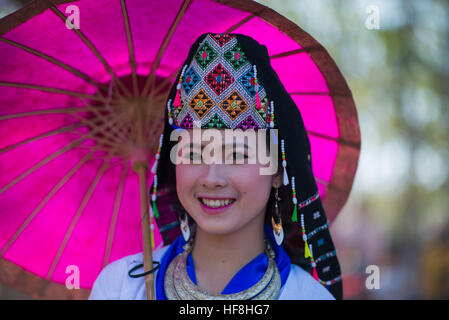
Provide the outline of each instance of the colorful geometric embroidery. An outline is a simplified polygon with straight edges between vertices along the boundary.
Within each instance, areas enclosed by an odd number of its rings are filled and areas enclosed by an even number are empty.
[[[184,103],[184,102],[181,98],[181,106],[179,106],[175,107],[172,101],[170,108],[174,111],[174,115],[175,119],[177,118],[181,111],[183,107]]]
[[[267,111],[268,99],[265,97],[261,102],[262,107],[259,111],[256,106],[257,113],[261,116],[261,117],[263,121],[268,123],[269,125],[269,120],[267,116]]]
[[[174,123],[186,123],[190,126],[195,126],[195,120],[203,120],[198,124],[204,128],[228,128],[233,129],[258,128],[268,128],[270,124],[270,106],[264,89],[259,79],[259,95],[261,102],[259,110],[256,100],[254,68],[239,45],[235,35],[209,33],[200,44],[198,49],[182,77],[180,95],[182,105],[171,109],[174,116]],[[190,117],[186,118],[187,113]]]
[[[183,120],[182,119],[181,126],[182,128],[189,129],[193,128],[193,120],[189,114],[187,114]]]
[[[198,75],[195,71],[192,65],[187,71],[182,81],[182,85],[186,93],[187,96],[190,92],[199,81],[200,79]]]
[[[221,47],[228,42],[233,38],[234,38],[234,35],[224,34],[211,34],[212,38],[216,41],[219,46]]]
[[[200,119],[212,108],[215,104],[211,98],[205,93],[203,89],[200,89],[200,90],[192,99],[189,104],[190,108],[197,114]]]
[[[204,69],[217,57],[217,53],[216,52],[208,43],[209,42],[204,42],[202,46],[199,48],[194,57],[198,64],[202,69]]]
[[[238,44],[237,44],[223,54],[223,56],[233,67],[236,71],[237,71],[248,61],[245,54]]]
[[[238,80],[239,82],[242,86],[248,93],[251,97],[254,97],[256,93],[255,88],[254,73],[252,68],[251,67],[248,71],[241,76],[240,76]]]
[[[222,101],[219,105],[224,112],[233,120],[238,117],[241,113],[245,112],[248,108],[248,106],[244,100],[235,89],[229,96]]]
[[[230,73],[219,63],[204,79],[207,84],[211,87],[217,95],[219,95],[231,85],[234,81],[234,79]]]
[[[206,123],[205,128],[209,128],[224,129],[229,128],[227,125],[221,118],[218,114],[216,114]]]
[[[258,125],[251,116],[249,116],[246,118],[238,124],[236,128],[239,129],[245,130],[250,129],[258,128],[259,127]]]

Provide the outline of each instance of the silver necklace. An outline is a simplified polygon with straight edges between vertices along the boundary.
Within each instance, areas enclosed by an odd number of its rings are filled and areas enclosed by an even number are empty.
[[[167,269],[164,279],[164,288],[166,295],[169,300],[273,300],[278,298],[281,285],[281,281],[280,274],[275,261],[275,253],[268,241],[265,238],[265,252],[269,260],[267,269],[264,275],[258,282],[248,289],[232,294],[211,294],[206,290],[194,284],[187,273],[186,264],[187,257],[193,248],[193,244],[192,240],[184,245],[184,251],[174,258]]]

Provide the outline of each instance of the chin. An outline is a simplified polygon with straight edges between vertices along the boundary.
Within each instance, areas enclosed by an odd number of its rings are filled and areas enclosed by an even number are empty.
[[[201,220],[202,221],[196,221],[197,225],[197,228],[199,228],[205,232],[210,234],[217,235],[223,235],[230,234],[234,232],[238,229],[233,225],[226,224],[219,220],[215,221],[214,222]]]

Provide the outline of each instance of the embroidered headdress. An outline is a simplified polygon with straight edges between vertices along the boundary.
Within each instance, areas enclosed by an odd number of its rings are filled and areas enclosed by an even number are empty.
[[[207,128],[252,129],[277,129],[279,137],[279,153],[282,157],[282,164],[284,176],[284,188],[290,196],[285,207],[292,210],[287,213],[282,209],[285,238],[283,244],[293,263],[300,265],[307,270],[338,299],[342,298],[341,272],[334,245],[329,230],[326,216],[312,171],[312,163],[309,140],[298,108],[280,81],[276,73],[271,66],[267,49],[250,37],[238,34],[208,34],[201,35],[192,46],[179,75],[167,98],[167,109],[165,125],[153,170],[155,177],[151,190],[151,200],[154,215],[165,244],[172,242],[179,234],[177,214],[174,166],[170,160],[170,133],[177,127],[188,129],[196,127]]]

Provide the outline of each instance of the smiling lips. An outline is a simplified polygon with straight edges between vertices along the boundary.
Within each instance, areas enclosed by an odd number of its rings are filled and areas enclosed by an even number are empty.
[[[231,198],[221,199],[203,198],[199,198],[200,202],[207,207],[212,208],[218,208],[225,207],[229,205],[235,201],[235,199]]]

